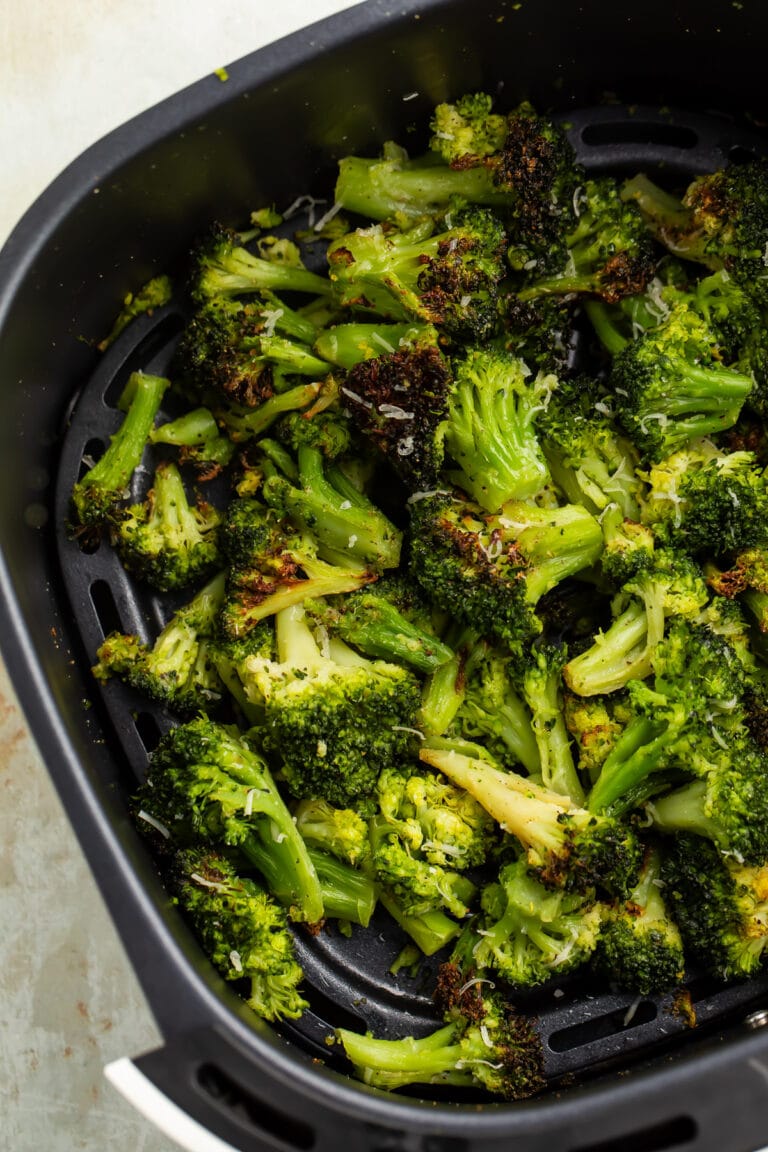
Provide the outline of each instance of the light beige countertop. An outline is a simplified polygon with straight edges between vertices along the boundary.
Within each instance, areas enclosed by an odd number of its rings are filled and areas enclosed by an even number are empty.
[[[157,1045],[161,1039],[21,713],[5,669],[0,665],[0,1008],[0,1152],[169,1152],[175,1146],[128,1106],[102,1076],[103,1065],[122,1056],[134,1056]],[[350,6],[349,0],[215,0],[78,0],[78,4],[54,4],[52,0],[8,0],[0,6],[0,108],[0,154],[5,158],[0,195],[0,243],[47,184],[83,150],[119,124],[190,83],[289,32]]]

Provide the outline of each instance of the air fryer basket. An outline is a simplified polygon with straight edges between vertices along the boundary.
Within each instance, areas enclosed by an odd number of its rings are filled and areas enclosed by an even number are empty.
[[[477,87],[500,92],[500,105],[526,98],[561,115],[581,159],[591,172],[643,169],[679,181],[743,155],[768,153],[768,138],[760,129],[760,46],[768,32],[768,14],[718,1],[704,13],[688,0],[673,13],[658,0],[638,9],[622,0],[592,4],[587,13],[553,0],[522,3],[404,2],[395,11],[373,0],[235,64],[227,84],[207,79],[122,128],[81,157],[30,210],[0,256],[0,346],[5,412],[0,431],[2,582],[0,625],[3,652],[31,725],[165,1037],[165,1047],[134,1062],[139,1074],[234,1149],[335,1150],[342,1139],[351,1152],[490,1152],[515,1145],[525,1152],[658,1152],[673,1148],[749,1152],[768,1141],[768,1032],[761,1033],[768,978],[728,987],[695,977],[688,988],[699,1026],[690,1030],[679,997],[634,1000],[581,978],[531,997],[526,1006],[539,1017],[551,1090],[539,1100],[508,1106],[442,1093],[387,1096],[349,1081],[325,1038],[339,1024],[395,1037],[434,1028],[428,964],[418,981],[387,972],[403,940],[386,917],[349,939],[296,933],[311,1008],[302,1020],[275,1032],[260,1024],[213,973],[164,893],[125,804],[168,717],[117,684],[98,692],[88,671],[100,641],[114,627],[152,636],[164,621],[160,601],[136,591],[106,547],[85,553],[62,532],[67,500],[83,456],[107,440],[119,418],[113,403],[131,369],[165,372],[183,318],[175,304],[135,322],[100,360],[86,342],[106,332],[119,299],[154,273],[178,266],[192,234],[214,216],[235,224],[261,203],[288,204],[301,193],[328,196],[338,155],[375,149],[384,138],[409,139],[437,101]]]

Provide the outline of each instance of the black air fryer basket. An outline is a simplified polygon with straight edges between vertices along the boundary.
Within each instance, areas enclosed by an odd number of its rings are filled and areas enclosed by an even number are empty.
[[[327,198],[340,155],[373,153],[386,138],[417,142],[434,104],[471,90],[498,92],[500,108],[526,99],[561,116],[588,171],[645,171],[681,181],[745,155],[768,152],[768,103],[763,84],[768,8],[752,0],[609,2],[422,0],[371,0],[234,64],[227,83],[207,78],[118,130],[78,159],[32,207],[0,255],[0,359],[4,406],[0,458],[0,633],[4,655],[28,718],[164,1036],[163,1048],[112,1068],[114,1082],[190,1148],[322,1152],[658,1152],[754,1152],[768,1136],[768,979],[726,987],[698,978],[688,988],[699,1026],[691,1030],[673,997],[634,999],[579,980],[531,1001],[543,1031],[549,1091],[534,1101],[502,1106],[470,1095],[386,1095],[353,1082],[324,1040],[339,1025],[395,1038],[435,1027],[429,983],[395,978],[387,971],[402,942],[386,919],[348,940],[325,934],[296,940],[311,1008],[300,1021],[277,1032],[260,1023],[214,973],[164,892],[126,804],[168,719],[117,685],[98,692],[89,670],[100,641],[113,628],[150,635],[164,622],[159,602],[137,594],[108,550],[83,551],[61,531],[69,492],[83,457],[105,442],[119,421],[114,400],[132,368],[164,373],[182,320],[174,305],[135,321],[101,359],[87,342],[108,330],[119,300],[156,273],[177,268],[194,234],[214,217],[235,225],[262,203],[288,204],[304,193]]]

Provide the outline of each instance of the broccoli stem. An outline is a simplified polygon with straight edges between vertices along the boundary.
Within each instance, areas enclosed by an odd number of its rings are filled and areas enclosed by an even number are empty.
[[[593,327],[598,338],[606,350],[613,356],[621,352],[630,341],[617,326],[614,319],[616,314],[615,310],[602,301],[590,298],[583,301],[583,307]]]
[[[431,956],[437,953],[460,933],[460,925],[439,909],[432,910],[417,916],[404,913],[396,899],[388,892],[382,891],[379,896],[380,902],[400,927],[408,934],[424,955]]]
[[[693,212],[684,206],[678,198],[659,187],[644,174],[638,174],[624,184],[621,194],[623,201],[635,201],[655,237],[662,242],[669,251],[678,256],[695,260],[701,255],[703,237],[692,231]]]
[[[327,279],[304,268],[256,257],[243,247],[235,246],[220,265],[216,265],[214,282],[216,296],[233,296],[253,292],[278,292],[289,291],[306,292],[318,296],[329,295],[332,287]],[[201,282],[201,289],[206,290]]]
[[[405,344],[415,343],[433,331],[429,325],[373,323],[359,323],[339,324],[320,332],[314,343],[314,351],[325,360],[346,370],[365,360],[396,352]]]
[[[633,601],[614,621],[606,632],[598,634],[592,646],[569,662],[564,669],[564,678],[569,688],[580,696],[600,695],[616,691],[632,679],[642,679],[651,672],[653,651],[664,635],[664,613],[661,599],[649,595],[645,601]]]
[[[383,1040],[338,1029],[337,1034],[351,1063],[363,1073],[363,1079],[368,1083],[391,1089],[413,1083],[430,1083],[435,1077],[444,1083],[467,1085],[472,1083],[472,1073],[457,1070],[466,1054],[461,1046],[453,1043],[458,1031],[457,1024],[448,1024],[423,1039],[406,1038],[399,1040]]]
[[[127,414],[103,455],[73,487],[72,501],[77,521],[82,526],[96,525],[104,521],[113,507],[125,494],[133,473],[140,462],[164,394],[170,383],[168,379],[137,372],[131,374],[117,406]]]
[[[304,608],[298,604],[279,611],[275,618],[275,630],[279,663],[288,665],[307,672],[318,672],[324,665],[325,661],[306,619]]]
[[[648,807],[655,826],[666,832],[691,832],[711,840],[720,841],[719,837],[710,818],[706,815],[706,796],[707,786],[705,780],[696,780],[653,801]]]
[[[560,665],[549,668],[543,663],[528,668],[523,679],[523,693],[532,715],[531,725],[539,756],[540,770],[545,787],[571,800],[576,806],[584,803],[585,795],[574,762],[569,734],[564,720],[560,687]]]
[[[446,732],[455,718],[465,698],[467,679],[474,665],[482,654],[483,647],[476,632],[466,628],[457,639],[454,654],[431,673],[424,685],[419,715],[420,726],[429,734],[440,736]]]
[[[453,657],[453,651],[435,636],[422,630],[410,621],[392,604],[374,590],[371,594],[364,593],[358,598],[350,611],[341,610],[331,616],[331,625],[344,640],[362,650],[366,655],[377,659],[401,661],[425,674],[432,672]]]
[[[324,909],[326,917],[349,921],[367,927],[373,914],[377,900],[376,885],[369,877],[325,852],[309,847],[308,853],[320,881]]]
[[[200,447],[215,439],[220,435],[218,426],[211,412],[206,407],[198,407],[169,422],[152,429],[149,437],[150,443],[169,445],[179,447]]]
[[[496,189],[490,172],[484,167],[454,169],[428,161],[407,161],[402,164],[386,160],[346,157],[340,161],[334,201],[347,210],[380,222],[401,213],[412,218],[421,217],[447,205],[455,198],[474,204],[487,206],[510,205],[510,196]]]
[[[281,393],[276,394],[254,409],[230,407],[219,412],[220,418],[228,430],[233,440],[240,442],[258,437],[283,413],[304,409],[316,398],[322,387],[321,382],[316,381],[303,385],[299,385]]]
[[[657,722],[643,716],[630,722],[607,757],[597,781],[591,791],[587,803],[587,808],[594,812],[603,812],[609,808],[614,815],[621,815],[634,806],[637,787],[665,763],[665,755],[672,737],[669,723]]]

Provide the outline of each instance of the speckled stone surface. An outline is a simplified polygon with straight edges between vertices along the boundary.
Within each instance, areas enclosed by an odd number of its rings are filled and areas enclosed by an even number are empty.
[[[123,1056],[137,1055],[157,1045],[160,1038],[95,885],[29,733],[4,667],[0,664],[0,1076],[0,1152],[170,1152],[176,1146],[130,1108],[102,1077],[103,1064]],[[278,6],[252,0],[81,0],[75,5],[55,4],[53,0],[0,3],[0,108],[0,154],[6,157],[0,189],[0,244],[30,203],[70,160],[115,126],[194,80],[288,32],[349,6],[344,0],[282,0]]]

